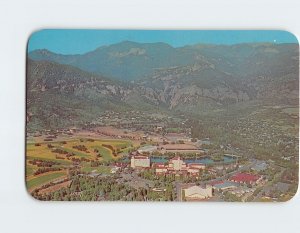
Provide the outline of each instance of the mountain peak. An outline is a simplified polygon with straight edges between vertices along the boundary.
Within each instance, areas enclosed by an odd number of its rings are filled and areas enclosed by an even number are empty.
[[[127,40],[114,44],[110,45],[110,47],[120,46],[137,47],[151,47],[149,46],[153,47],[157,46],[161,47],[161,46],[170,48],[174,48],[172,46],[166,43],[162,42],[149,42],[145,43],[132,41]]]
[[[28,53],[31,54],[38,54],[45,55],[54,54],[54,53],[47,49],[38,49],[34,50]]]

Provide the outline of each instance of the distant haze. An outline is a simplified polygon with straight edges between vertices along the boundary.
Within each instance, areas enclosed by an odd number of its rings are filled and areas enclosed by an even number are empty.
[[[297,38],[292,34],[286,31],[274,30],[217,30],[219,31],[210,30],[139,30],[61,30],[48,29],[35,32],[30,36],[28,43],[28,52],[38,49],[46,49],[59,54],[82,54],[93,50],[99,47],[118,43],[124,41],[130,41],[142,43],[150,43],[163,42],[175,47],[182,47],[187,45],[200,44],[224,44],[228,45],[232,44],[249,43],[289,43],[298,43]]]

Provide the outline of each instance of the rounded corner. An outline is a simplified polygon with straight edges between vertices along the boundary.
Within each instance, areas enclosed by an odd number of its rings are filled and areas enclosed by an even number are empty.
[[[50,29],[42,28],[38,28],[40,29],[35,29],[29,33],[28,37],[27,35],[26,51],[27,53],[31,52],[29,50],[29,45],[32,38],[36,35],[44,31],[48,30]]]
[[[32,195],[32,192],[29,191],[28,184],[26,180],[25,181],[25,190],[27,194],[28,197],[29,195],[29,198],[35,200],[33,201],[44,202],[44,200],[39,199]]]
[[[29,51],[30,47],[30,43],[33,42],[32,39],[39,34],[52,29],[43,28],[34,30],[28,35],[27,40],[27,45],[26,49],[27,55],[27,59],[30,60],[31,58],[31,54],[28,54],[33,51]],[[299,182],[298,182],[293,185],[293,187],[292,191],[288,192],[285,197],[280,200],[280,199],[275,200],[282,203],[287,203],[293,200],[298,195],[299,197]],[[296,35],[296,34],[293,33],[287,30],[274,30],[279,33],[286,34],[286,36],[292,39],[287,46],[288,47],[290,46],[294,48],[293,49],[297,47],[299,50],[299,41]],[[42,202],[49,201],[48,199],[46,200],[43,198],[39,198],[37,194],[36,196],[36,191],[35,190],[29,187],[28,182],[25,177],[25,188],[28,196],[29,195],[34,200]],[[263,202],[261,201],[252,201],[255,202]],[[274,40],[274,44],[276,44],[276,40]],[[26,110],[28,110],[28,108],[26,105]],[[27,154],[25,158],[27,161]],[[282,42],[278,42],[279,45]],[[299,58],[299,54],[298,52],[298,56]],[[27,129],[26,127],[26,131],[27,133]],[[233,201],[229,201],[232,202],[233,204]],[[26,91],[28,91],[27,88]],[[26,146],[26,141],[25,144]],[[26,173],[25,176],[26,178]]]
[[[30,33],[27,38],[28,43],[33,36],[46,30],[49,30],[45,28],[39,28],[41,29],[36,29],[30,32]]]
[[[286,203],[291,202],[294,198],[295,200],[295,198],[297,195],[299,191],[299,182],[297,182],[296,190],[291,197],[290,197],[286,200],[282,201],[282,203]]]
[[[284,29],[285,30],[277,30],[287,34],[291,37],[293,37],[296,42],[293,42],[299,46],[299,40],[296,34],[288,30]]]

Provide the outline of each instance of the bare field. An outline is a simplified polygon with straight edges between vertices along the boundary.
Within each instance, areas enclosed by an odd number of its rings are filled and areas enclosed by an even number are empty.
[[[40,194],[42,194],[54,192],[61,189],[61,188],[65,188],[69,187],[72,181],[70,179],[69,181],[65,181],[65,182],[54,185],[49,187],[45,189],[40,190],[39,193]]]

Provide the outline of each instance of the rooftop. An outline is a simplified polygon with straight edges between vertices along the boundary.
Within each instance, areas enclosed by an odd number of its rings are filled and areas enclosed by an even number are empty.
[[[218,189],[222,189],[232,187],[234,187],[232,186],[236,187],[239,185],[234,182],[226,181],[221,181],[223,182],[215,183],[213,186]]]
[[[149,157],[145,156],[137,155],[139,156],[133,156],[134,159],[149,159]]]
[[[244,173],[239,173],[231,177],[231,180],[233,180],[237,182],[256,182],[260,177],[261,176],[255,175]]]

